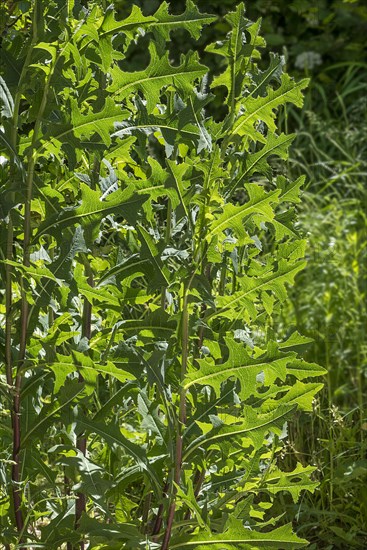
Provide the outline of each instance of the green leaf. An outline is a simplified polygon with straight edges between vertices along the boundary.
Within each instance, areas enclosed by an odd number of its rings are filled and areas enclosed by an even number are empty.
[[[303,380],[309,377],[318,376],[324,376],[327,372],[324,368],[319,365],[315,363],[310,363],[302,359],[298,358],[294,358],[294,359],[288,368],[289,372],[295,375],[298,379]]]
[[[227,102],[230,107],[230,114],[233,118],[236,108],[236,98],[240,97],[245,83],[248,79],[247,70],[252,58],[258,56],[257,47],[264,46],[264,40],[259,36],[260,24],[260,20],[256,23],[251,24],[244,16],[244,4],[240,3],[237,7],[236,11],[227,15],[226,18],[232,29],[225,41],[209,45],[205,50],[225,57],[228,64],[224,72],[214,78],[212,85],[213,87],[225,85],[228,90]],[[249,33],[251,38],[249,43],[246,42],[246,37],[245,32]]]
[[[80,223],[84,229],[86,240],[89,244],[96,238],[101,220],[109,214],[115,213],[126,218],[129,222],[133,223],[136,219],[139,210],[146,199],[144,195],[136,195],[132,186],[127,188],[123,191],[119,189],[109,195],[103,200],[101,200],[101,192],[92,190],[84,183],[80,183],[81,195],[81,201],[79,206],[74,208],[65,208],[61,211],[50,217],[41,224],[35,236],[35,240],[48,233],[60,238],[60,230]]]
[[[271,222],[274,217],[274,211],[271,205],[277,203],[280,192],[279,190],[273,191],[268,193],[264,192],[262,188],[256,184],[244,184],[249,196],[250,200],[241,206],[235,206],[229,202],[223,207],[223,212],[210,226],[207,238],[209,240],[215,235],[219,234],[225,230],[232,229],[234,233],[239,239],[241,244],[250,239],[243,222],[244,219],[252,214],[260,214],[260,220]]]
[[[0,152],[6,153],[9,157],[15,164],[23,180],[25,177],[25,171],[23,163],[20,157],[17,152],[14,148],[9,139],[9,133],[6,126],[5,121],[2,129],[0,126]]]
[[[274,400],[266,400],[263,405],[263,410],[270,410],[277,407],[281,404],[295,404],[302,410],[310,412],[313,410],[313,404],[314,396],[323,388],[323,384],[318,384],[304,383],[297,381],[287,392],[282,398]],[[312,373],[310,376],[316,376],[321,374]]]
[[[58,399],[53,401],[54,402],[43,406],[39,414],[36,416],[35,421],[30,423],[26,430],[22,429],[22,438],[21,443],[22,447],[34,444],[34,438],[44,434],[44,431],[54,422],[55,418],[59,417],[64,409],[70,407],[73,402],[75,402],[78,397],[84,390],[84,385],[73,381],[71,381],[68,385],[63,387],[59,393]],[[27,443],[30,439],[31,443]]]
[[[281,78],[281,85],[276,89],[270,87],[267,91],[267,95],[255,97],[251,96],[242,100],[242,106],[244,109],[244,114],[239,116],[233,126],[233,133],[242,136],[252,134],[256,124],[260,121],[265,123],[269,131],[273,133],[276,131],[275,114],[274,110],[287,103],[292,103],[301,108],[303,104],[303,97],[302,90],[308,86],[308,79],[304,79],[297,83],[288,74],[283,74]]]
[[[279,157],[285,161],[288,157],[288,149],[295,137],[295,134],[281,134],[278,136],[269,132],[264,145],[258,152],[251,154],[245,154],[243,170],[239,178],[237,178],[231,186],[229,190],[231,194],[250,176],[256,173],[262,173],[269,177],[271,176],[272,170],[268,162],[268,158],[274,155]]]
[[[286,491],[290,493],[294,503],[299,500],[302,491],[306,490],[313,493],[318,486],[318,482],[312,481],[310,478],[316,470],[316,467],[310,466],[305,467],[299,462],[292,472],[284,472],[273,466],[266,474],[265,479],[261,484],[259,488],[257,488],[257,482],[249,483],[246,484],[246,490],[265,491],[272,495],[275,495],[282,491]]]
[[[199,447],[206,447],[213,448],[213,446],[220,446],[223,441],[233,441],[239,438],[248,438],[256,451],[263,445],[265,435],[271,431],[280,435],[284,424],[290,417],[291,413],[295,411],[296,406],[281,405],[267,414],[259,414],[258,410],[254,409],[250,406],[245,406],[242,417],[232,424],[224,424],[219,427],[215,427],[197,438],[188,445],[184,457],[185,461]]]
[[[91,433],[95,433],[101,436],[108,445],[116,445],[123,448],[129,457],[131,457],[135,460],[142,470],[147,472],[155,485],[156,489],[160,489],[161,484],[154,470],[149,463],[144,450],[141,445],[134,443],[123,435],[122,434],[117,426],[113,424],[99,423],[94,420],[93,421],[86,418],[78,417],[78,425],[82,430],[87,430]]]
[[[215,21],[216,17],[208,14],[199,12],[195,4],[192,0],[187,0],[185,11],[180,14],[169,14],[169,5],[166,1],[162,2],[158,9],[154,14],[155,21],[149,25],[149,30],[152,31],[159,45],[164,48],[165,43],[170,41],[170,33],[175,30],[185,28],[194,39],[199,39],[203,26]]]
[[[255,393],[259,373],[264,373],[265,385],[270,385],[278,378],[284,381],[286,376],[286,367],[292,358],[285,356],[279,356],[268,354],[253,359],[247,352],[243,344],[230,339],[225,339],[229,350],[229,356],[227,361],[221,364],[217,364],[204,359],[198,359],[199,369],[188,373],[184,381],[184,386],[186,390],[195,384],[204,385],[210,385],[214,390],[217,396],[220,394],[221,384],[233,376],[240,381],[241,387],[239,394],[244,401],[251,395]]]
[[[117,278],[121,280],[132,275],[138,276],[141,275],[145,275],[149,273],[150,261],[147,259],[140,259],[138,254],[136,254],[118,264],[114,266],[102,275],[99,280],[97,286],[102,285],[108,282],[112,279]]]
[[[172,66],[169,62],[169,55],[167,51],[161,58],[152,42],[149,48],[150,56],[150,62],[147,68],[142,71],[131,72],[131,73],[123,71],[117,67],[113,67],[111,71],[112,83],[107,90],[112,93],[115,99],[120,101],[128,97],[131,93],[142,92],[147,102],[147,112],[151,114],[159,102],[160,92],[163,87],[172,86],[179,90],[185,96],[192,93],[194,84],[196,80],[206,74],[207,68],[199,63],[197,54],[190,54],[183,58],[182,63],[178,66]]]
[[[257,314],[256,309],[254,305],[261,292],[270,291],[282,303],[287,297],[286,285],[292,285],[295,277],[306,265],[306,262],[300,259],[303,256],[305,248],[305,241],[297,241],[290,247],[285,244],[284,251],[285,258],[280,258],[276,271],[271,267],[260,268],[260,273],[256,270],[253,276],[244,275],[241,279],[241,289],[232,295],[220,296],[216,297],[217,312],[212,314],[211,317],[225,314],[229,318],[234,318],[234,311],[239,309],[243,312],[247,308],[249,318],[256,318]]]
[[[49,269],[43,266],[32,265],[28,267],[18,263],[11,260],[1,260],[1,262],[11,266],[23,273],[26,276],[39,282],[43,278],[56,282],[60,285],[63,284],[61,280],[56,278],[53,272]]]
[[[118,326],[118,330],[127,333],[140,334],[140,337],[160,339],[158,338],[167,339],[172,335],[176,329],[176,324],[175,320],[170,318],[169,314],[159,309],[150,314],[145,315],[143,319],[122,320]]]
[[[277,187],[281,189],[281,197],[280,195],[281,202],[288,202],[297,203],[301,202],[299,197],[300,189],[304,184],[305,180],[305,176],[301,176],[296,180],[288,184],[287,180],[283,177],[279,177],[277,181]]]
[[[296,331],[294,331],[287,339],[287,340],[282,343],[279,344],[279,349],[282,350],[294,350],[294,348],[296,348],[300,346],[304,346],[313,342],[313,339],[302,335]]]
[[[114,17],[114,11],[111,9],[107,10],[101,28],[101,33],[97,38],[102,39],[109,35],[116,35],[120,32],[126,34],[132,40],[138,32],[140,28],[145,28],[155,22],[156,18],[153,16],[144,16],[140,8],[133,4],[130,15],[121,21],[116,21]]]
[[[60,126],[51,126],[49,130],[44,136],[37,150],[38,154],[47,149],[47,143],[51,142],[56,148],[61,144],[67,143],[72,147],[80,147],[81,143],[80,140],[83,139],[83,147],[86,147],[85,139],[90,139],[94,134],[98,134],[104,145],[108,148],[111,144],[111,136],[114,132],[116,124],[122,122],[130,116],[130,112],[126,109],[122,109],[111,97],[107,97],[105,104],[102,110],[95,112],[91,112],[85,115],[81,113],[80,106],[76,100],[70,99],[70,121]]]
[[[143,226],[139,225],[138,230],[142,245],[142,252],[145,256],[149,258],[153,267],[155,275],[154,278],[149,281],[149,286],[161,286],[167,284],[169,280],[169,274],[167,268],[163,265],[158,248],[152,237],[149,233]]]
[[[14,105],[14,101],[12,96],[8,88],[4,79],[0,75],[0,106],[1,104],[0,112],[3,118],[11,118],[13,115]]]
[[[115,286],[110,285],[100,288],[91,287],[88,283],[85,278],[81,278],[77,277],[76,279],[79,293],[85,297],[89,302],[97,307],[115,309],[120,312],[121,308],[121,302],[124,296],[118,290]]]
[[[58,392],[60,388],[65,382],[67,376],[76,371],[80,371],[84,379],[90,384],[95,385],[97,375],[99,374],[111,376],[122,382],[135,377],[130,373],[125,371],[115,366],[111,361],[107,361],[106,364],[98,364],[90,357],[80,352],[73,350],[69,356],[57,354],[57,360],[47,364],[47,368],[51,369],[54,373],[55,379],[54,393]]]
[[[195,535],[181,539],[173,539],[170,548],[180,550],[186,548],[195,548],[195,550],[207,549],[209,547],[216,550],[233,550],[238,549],[251,550],[256,548],[269,549],[294,549],[302,547],[308,544],[307,541],[298,537],[293,533],[291,524],[288,524],[266,533],[263,533],[244,527],[242,521],[233,518],[228,521],[228,529],[222,533],[211,533],[209,536],[205,533]]]
[[[167,446],[166,441],[167,428],[160,417],[159,412],[159,408],[155,404],[150,401],[145,391],[141,391],[137,399],[138,406],[138,410],[142,418],[141,427],[154,433],[157,435],[157,442],[161,444],[165,443],[166,448]]]
[[[98,548],[117,550],[121,548],[121,544],[129,544],[130,548],[134,547],[138,548],[142,541],[142,535],[136,525],[130,522],[124,522],[120,524],[108,522],[102,522],[99,518],[91,517],[84,513],[82,516],[80,523],[79,532],[82,533],[92,540],[98,540]],[[106,541],[107,547],[102,543]]]
[[[278,82],[280,81],[285,61],[284,57],[270,52],[270,61],[268,67],[263,71],[258,70],[253,76],[253,80],[254,84],[249,95],[252,97],[256,97],[264,94],[267,84],[274,80]]]
[[[127,118],[130,114],[130,112],[121,108],[112,98],[107,97],[106,102],[102,110],[98,112],[82,115],[76,101],[71,101],[72,113],[72,117],[71,121],[73,134],[78,138],[90,138],[94,133],[98,133],[106,147],[111,146],[111,139],[110,135],[115,128],[115,124]],[[56,136],[56,139],[65,138],[65,134],[60,136]]]

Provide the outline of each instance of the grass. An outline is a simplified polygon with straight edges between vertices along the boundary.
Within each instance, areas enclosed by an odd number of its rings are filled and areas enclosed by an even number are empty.
[[[300,231],[307,235],[309,243],[309,263],[305,271],[298,277],[292,298],[292,305],[283,315],[280,326],[296,325],[299,331],[314,338],[314,343],[306,353],[307,359],[322,364],[328,371],[324,389],[315,402],[313,413],[302,417],[293,424],[289,437],[288,461],[295,453],[317,466],[320,485],[314,495],[305,495],[297,511],[299,535],[310,539],[310,549],[365,548],[367,544],[367,491],[365,482],[367,474],[367,402],[365,392],[367,372],[367,169],[366,66],[362,63],[336,64],[312,82],[303,112],[300,116],[291,110],[287,115],[288,123],[298,130],[289,170],[294,177],[307,172],[308,181],[303,202],[299,213]],[[333,83],[335,90],[331,93]]]

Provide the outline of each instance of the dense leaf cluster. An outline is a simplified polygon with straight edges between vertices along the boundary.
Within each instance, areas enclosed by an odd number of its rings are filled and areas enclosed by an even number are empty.
[[[288,102],[300,108],[306,81],[296,82],[283,72],[284,59],[273,54],[265,71],[257,67],[264,45],[259,24],[246,20],[242,3],[225,19],[231,30],[225,40],[208,45],[207,51],[223,58],[223,70],[210,82],[198,55],[190,52],[174,64],[166,51],[171,31],[184,27],[195,39],[214,18],[201,12],[188,0],[185,14],[172,15],[164,2],[155,14],[146,16],[135,6],[127,18],[118,22],[111,8],[82,7],[76,2],[36,1],[32,11],[23,11],[3,41],[1,156],[1,272],[4,283],[2,310],[2,422],[1,518],[3,543],[35,543],[51,550],[65,543],[83,548],[86,539],[92,548],[296,548],[304,544],[273,510],[278,494],[287,491],[296,502],[304,488],[313,492],[312,467],[298,464],[293,471],[281,471],[279,455],[289,422],[297,410],[312,410],[312,399],[322,385],[308,380],[325,372],[318,365],[301,360],[296,349],[309,341],[293,331],[284,342],[278,338],[271,319],[287,299],[287,289],[304,265],[305,241],[299,236],[294,220],[302,178],[289,182],[283,164],[294,136],[277,132],[276,111]],[[128,50],[141,34],[149,37],[149,63],[138,71],[127,70],[124,61]],[[226,96],[223,120],[212,120],[209,107],[219,86]]]

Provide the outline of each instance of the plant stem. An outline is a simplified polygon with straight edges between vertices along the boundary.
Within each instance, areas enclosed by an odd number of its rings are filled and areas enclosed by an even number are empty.
[[[12,457],[13,463],[11,472],[12,488],[12,496],[16,528],[19,534],[24,532],[24,520],[21,508],[22,494],[20,487],[20,453],[21,449],[20,440],[21,436],[20,421],[20,393],[22,378],[18,367],[14,383],[13,379],[12,336],[12,269],[11,265],[6,265],[5,300],[6,317],[5,336],[5,356],[7,384],[13,387],[13,401],[11,415],[13,441],[12,446]],[[15,95],[10,140],[12,148],[16,152],[17,142],[19,113],[23,87],[26,75],[31,59],[33,49],[37,41],[38,32],[36,23],[37,17],[37,6],[33,12],[33,33],[31,42],[28,47],[27,53],[19,79],[17,92]],[[10,209],[7,233],[6,260],[13,260],[13,244],[14,236],[12,214]],[[19,354],[21,362],[24,360],[26,331],[26,308],[22,297],[22,303],[21,338]],[[12,182],[15,175],[15,165],[13,161],[10,173],[10,181]],[[24,224],[30,228],[30,220],[25,217]],[[24,253],[23,262],[25,266],[27,257]],[[12,203],[14,201],[14,192],[11,192]],[[21,536],[20,544],[23,537]]]
[[[150,492],[145,496],[143,505],[142,516],[141,531],[144,535],[148,533],[148,521],[152,498],[152,493]]]
[[[329,493],[329,510],[331,511],[333,508],[333,493],[334,471],[334,443],[333,420],[333,414],[332,407],[333,403],[332,384],[331,373],[330,356],[330,352],[328,338],[328,333],[326,337],[325,351],[326,357],[327,381],[328,401],[329,423],[329,454],[330,470]]]
[[[226,251],[223,256],[223,261],[221,271],[219,286],[219,293],[222,297],[225,293],[225,291],[227,272],[227,257],[228,255]]]
[[[154,525],[152,533],[152,535],[157,535],[160,531],[162,525],[163,517],[163,512],[164,506],[163,501],[166,497],[169,486],[168,482],[166,482],[163,488],[162,495],[162,503],[160,504]]]
[[[65,468],[64,470],[64,486],[65,494],[68,498],[70,495],[70,481],[65,472]],[[67,542],[66,546],[66,550],[73,550],[72,545],[72,543],[68,542]]]
[[[89,342],[91,336],[92,304],[85,298],[84,300],[82,328],[82,337],[87,339]],[[83,512],[86,512],[86,495],[80,491],[76,496],[75,511],[75,529],[78,529]],[[76,446],[79,451],[86,457],[87,445],[87,436],[83,433],[78,436]],[[94,281],[92,272],[87,258],[83,254],[83,261],[88,278],[88,283],[92,288],[94,285]],[[80,550],[84,550],[85,546],[83,539],[79,545]],[[83,376],[79,372],[79,384],[84,382]]]
[[[186,392],[183,385],[183,381],[185,377],[187,369],[189,348],[189,326],[188,303],[189,291],[195,274],[194,270],[184,292],[182,312],[181,333],[181,341],[182,353],[180,379],[180,391],[179,414],[178,431],[176,441],[176,453],[173,477],[173,482],[171,488],[171,500],[168,512],[167,523],[161,550],[167,550],[169,546],[176,505],[175,499],[177,490],[175,484],[179,485],[181,476],[183,447],[183,430],[186,424]]]
[[[22,493],[19,487],[20,479],[20,449],[21,451],[20,440],[21,435],[20,428],[20,388],[22,379],[20,375],[17,374],[14,387],[13,410],[12,418],[13,438],[13,445],[12,458],[13,462],[12,469],[12,480],[15,485],[13,489],[14,512],[15,514],[16,525],[18,532],[22,532],[24,528],[24,522],[21,508],[22,498]]]
[[[12,293],[11,270],[11,266],[6,264],[5,268],[6,272],[5,293],[6,322],[5,333],[5,351],[6,373],[6,379],[9,386],[13,386],[12,364],[11,341],[12,319],[11,321],[12,309]],[[11,213],[9,213],[9,218],[7,240],[6,260],[12,260],[13,255],[12,253],[13,243],[13,223],[11,217]]]
[[[20,419],[21,399],[20,394],[22,382],[22,377],[21,372],[25,362],[28,334],[28,317],[29,305],[24,287],[22,282],[21,301],[20,329],[19,358],[15,380],[14,390],[13,413],[13,456],[12,479],[14,484],[19,485],[20,481],[20,470],[21,434]],[[23,242],[23,258],[22,262],[25,267],[30,267],[31,214],[31,206],[33,191],[33,185],[36,156],[34,152],[35,146],[37,141],[43,115],[47,102],[48,93],[52,72],[51,69],[46,81],[40,107],[34,127],[32,141],[27,158],[28,162],[26,184],[26,195],[24,207],[24,222],[23,229],[24,233]],[[13,492],[16,524],[19,532],[24,532],[24,523],[22,513],[20,508],[21,504],[21,492],[18,486]],[[37,42],[37,28],[34,28],[33,45]]]
[[[6,264],[6,285],[5,289],[6,311],[5,345],[6,378],[8,386],[14,388],[13,401],[11,414],[12,432],[13,439],[12,448],[12,457],[13,463],[11,471],[12,489],[12,496],[16,527],[19,533],[22,532],[24,524],[21,506],[21,492],[19,488],[20,478],[20,462],[19,458],[20,444],[19,389],[19,376],[16,377],[15,385],[13,385],[11,341],[12,323],[11,317],[12,315],[12,295],[11,266]],[[9,218],[6,257],[10,261],[12,258],[13,236],[13,225],[11,217],[11,213],[9,213]]]
[[[171,501],[168,512],[167,524],[162,545],[161,550],[167,550],[170,541],[173,522],[176,506],[176,502],[175,498],[176,494],[176,488],[172,483],[172,496]],[[182,463],[182,440],[181,429],[179,434],[176,440],[176,460],[173,479],[176,484],[178,484],[180,480],[181,475]]]

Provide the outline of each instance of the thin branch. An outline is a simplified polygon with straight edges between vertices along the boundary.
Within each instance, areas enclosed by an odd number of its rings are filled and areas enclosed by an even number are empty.
[[[5,342],[5,352],[6,374],[7,384],[13,387],[13,401],[11,414],[12,432],[12,457],[13,463],[11,471],[12,489],[12,497],[16,528],[19,534],[24,533],[24,520],[21,507],[22,497],[20,486],[21,479],[20,474],[20,455],[21,447],[20,442],[21,438],[20,419],[20,392],[22,380],[19,368],[13,382],[12,334],[12,266],[6,265],[5,301],[6,313]],[[14,103],[12,123],[10,139],[13,150],[15,151],[17,147],[18,127],[19,111],[23,87],[30,62],[34,46],[37,41],[37,27],[36,23],[37,15],[35,6],[33,14],[33,34],[22,69],[18,84],[18,88],[14,98]],[[12,215],[12,211],[10,209],[7,233],[7,239],[6,260],[13,260],[13,245],[14,235]],[[10,182],[15,176],[15,166],[13,161],[10,171]],[[21,359],[23,351],[25,354],[25,346],[21,344],[19,354]],[[22,309],[25,320],[26,318],[25,307],[22,303]],[[11,194],[12,203],[14,200],[14,191]],[[26,334],[26,329],[22,328],[22,333]],[[22,535],[19,542],[22,543]]]
[[[177,487],[180,483],[182,468],[183,442],[183,430],[186,424],[186,391],[183,385],[183,381],[186,375],[188,362],[189,346],[189,326],[188,303],[189,291],[196,272],[196,270],[194,270],[184,291],[182,312],[181,335],[182,359],[181,358],[180,390],[179,419],[176,442],[176,451],[175,464],[173,478],[173,482],[171,488],[171,502],[168,510],[167,523],[161,550],[168,550],[176,506],[176,499]]]
[[[91,338],[92,310],[92,305],[85,297],[83,308],[82,333],[82,337],[87,339],[89,341]],[[86,496],[82,491],[76,494],[75,513],[75,529],[79,528],[81,518],[82,514],[86,512]],[[87,445],[87,437],[84,432],[78,436],[76,446],[79,451],[86,457]],[[83,261],[87,275],[87,282],[92,288],[94,285],[94,280],[91,268],[87,258],[83,255]],[[79,544],[80,550],[85,550],[85,544],[83,540]],[[82,374],[79,372],[79,382],[81,385],[84,381]]]
[[[158,511],[154,525],[152,533],[152,535],[158,535],[161,529],[162,524],[163,520],[164,500],[167,496],[167,492],[169,488],[169,484],[167,480],[163,488],[162,495],[162,501],[160,505],[159,506]]]

